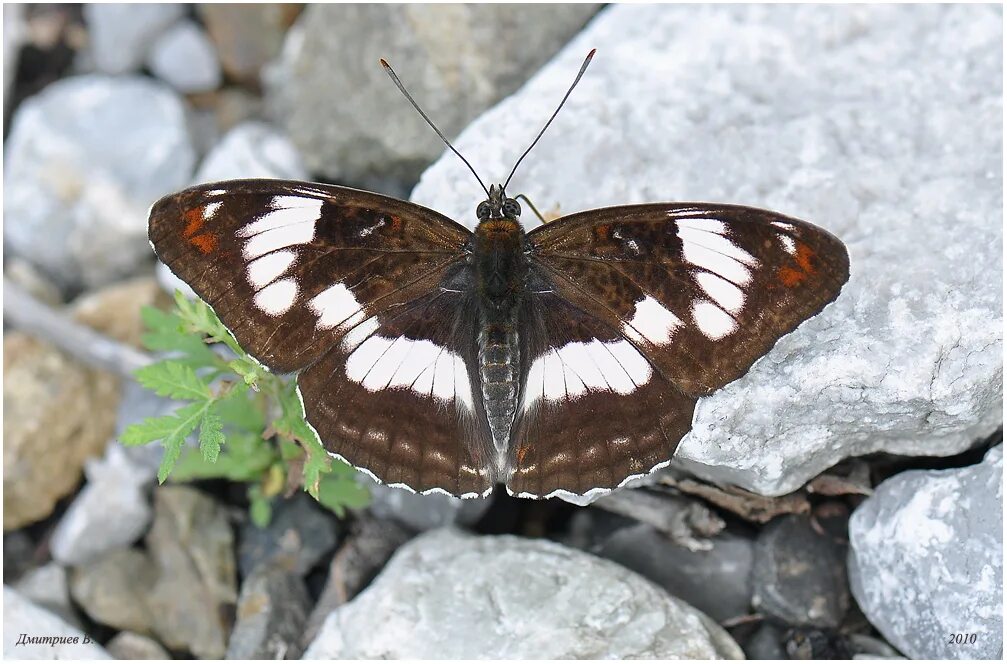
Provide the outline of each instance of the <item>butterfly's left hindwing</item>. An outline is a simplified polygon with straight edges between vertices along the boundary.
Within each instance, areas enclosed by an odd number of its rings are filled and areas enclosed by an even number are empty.
[[[718,204],[667,203],[605,208],[564,217],[529,233],[532,262],[562,297],[620,331],[676,388],[691,396],[707,395],[741,376],[784,335],[835,299],[850,273],[846,249],[836,237],[812,224],[760,209]]]

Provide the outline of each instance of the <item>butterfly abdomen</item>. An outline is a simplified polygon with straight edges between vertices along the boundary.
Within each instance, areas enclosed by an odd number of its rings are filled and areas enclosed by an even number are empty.
[[[519,224],[512,219],[489,219],[480,223],[475,234],[475,248],[473,259],[476,274],[479,308],[478,362],[482,397],[495,445],[501,453],[506,450],[517,408],[520,370],[517,311],[519,303],[524,292],[528,260],[523,251],[524,234]]]

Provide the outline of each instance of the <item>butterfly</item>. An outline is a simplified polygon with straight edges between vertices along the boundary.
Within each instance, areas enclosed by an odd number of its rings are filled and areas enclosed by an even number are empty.
[[[243,348],[273,372],[295,372],[306,419],[330,453],[390,485],[466,497],[485,496],[500,482],[516,496],[596,495],[666,465],[691,424],[697,401],[740,377],[783,336],[837,297],[849,274],[849,257],[840,239],[807,222],[752,207],[705,203],[658,203],[610,207],[571,214],[525,232],[520,222],[521,203],[504,192],[510,177],[477,205],[474,232],[430,208],[342,186],[279,180],[239,180],[200,185],[160,199],[151,209],[148,235],[158,257],[212,307]],[[593,55],[593,50],[564,98],[565,102]],[[395,83],[416,106],[383,60]]]

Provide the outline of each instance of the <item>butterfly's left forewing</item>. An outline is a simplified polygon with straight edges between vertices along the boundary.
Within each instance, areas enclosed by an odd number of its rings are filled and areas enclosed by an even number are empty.
[[[464,259],[470,232],[449,219],[424,208],[379,195],[341,187],[277,180],[240,180],[197,186],[159,200],[151,210],[148,235],[158,257],[216,311],[244,349],[271,369],[286,373],[307,367],[362,319],[418,298],[438,286],[451,266]]]
[[[276,180],[244,180],[201,185],[161,199],[151,210],[148,235],[159,258],[208,303],[246,351],[275,372],[302,372],[298,378],[308,422],[315,427],[328,450],[390,482],[401,482],[418,491],[440,489],[455,494],[486,492],[493,482],[477,387],[466,374],[475,350],[474,322],[462,302],[472,294],[466,259],[471,232],[456,223],[425,208],[379,195],[341,187]]]

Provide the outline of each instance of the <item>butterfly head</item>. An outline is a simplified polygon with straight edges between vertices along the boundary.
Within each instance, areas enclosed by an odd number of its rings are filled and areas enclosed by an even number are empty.
[[[517,221],[521,213],[521,205],[514,199],[506,196],[502,185],[491,185],[489,189],[489,197],[477,206],[476,214],[479,221],[484,221],[490,219],[508,219]]]

